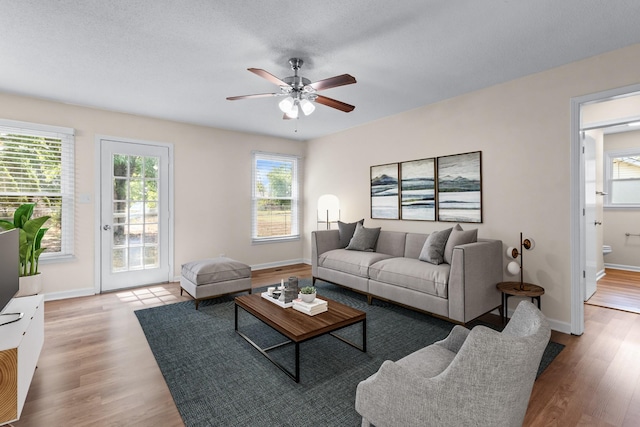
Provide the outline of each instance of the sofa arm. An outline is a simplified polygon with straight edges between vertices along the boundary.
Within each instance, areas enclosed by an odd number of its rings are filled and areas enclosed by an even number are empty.
[[[487,240],[456,246],[453,253],[449,281],[448,295],[449,305],[449,318],[462,323],[466,323],[500,306],[501,302],[500,292],[496,288],[497,283],[501,282],[503,277],[502,250],[502,242],[498,240]]]
[[[317,277],[318,257],[323,253],[331,250],[340,248],[339,230],[320,230],[318,231],[312,231],[311,236],[312,252],[311,256],[312,260],[312,273],[313,277]]]

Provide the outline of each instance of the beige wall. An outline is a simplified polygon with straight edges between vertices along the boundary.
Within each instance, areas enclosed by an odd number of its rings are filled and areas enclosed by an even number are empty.
[[[307,230],[315,229],[315,212],[318,195],[334,192],[340,199],[343,220],[351,221],[366,217],[365,226],[381,226],[386,229],[430,232],[448,227],[449,223],[376,220],[370,220],[369,181],[369,167],[373,165],[482,150],[484,223],[477,225],[463,224],[464,228],[478,227],[480,236],[502,239],[505,245],[516,245],[520,231],[536,240],[536,249],[525,254],[525,280],[545,286],[546,293],[542,298],[542,309],[558,329],[570,330],[571,278],[571,251],[578,249],[570,247],[570,137],[570,99],[574,97],[639,83],[640,45],[630,47],[509,82],[384,119],[334,135],[310,141],[307,152],[306,209]],[[305,258],[310,258],[309,236],[306,232]]]
[[[625,119],[638,119],[640,116],[640,94],[594,103],[583,107],[582,112],[582,126],[586,127],[613,121],[625,121]]]
[[[604,211],[604,244],[612,246],[613,253],[605,256],[604,260],[607,266],[640,271],[640,236],[625,236],[625,233],[640,234],[640,208],[623,209],[607,208]],[[640,148],[640,131],[604,135],[604,150],[620,150],[632,148]]]
[[[305,143],[228,131],[93,109],[4,94],[0,94],[0,118],[76,128],[75,144],[76,194],[91,195],[95,201],[95,135],[103,135],[174,144],[175,170],[175,241],[174,276],[179,275],[180,264],[195,259],[225,254],[254,266],[261,266],[301,260],[302,242],[252,245],[250,238],[251,206],[251,150],[304,155]],[[44,292],[50,298],[85,293],[94,289],[95,218],[94,203],[88,204],[76,204],[75,239],[75,259],[68,262],[40,265],[44,276]]]

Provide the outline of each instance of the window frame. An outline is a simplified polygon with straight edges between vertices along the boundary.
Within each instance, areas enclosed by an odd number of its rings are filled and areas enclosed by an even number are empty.
[[[621,179],[619,180],[612,178],[613,170],[613,160],[620,157],[635,156],[640,156],[640,147],[637,148],[604,151],[604,167],[603,182],[606,193],[604,199],[604,208],[611,209],[640,209],[640,203],[615,203],[612,201],[613,193],[613,181],[627,181],[630,179]]]
[[[252,212],[251,217],[251,238],[252,244],[258,244],[295,241],[300,239],[300,157],[295,155],[254,151],[252,153],[252,173],[251,208]],[[273,197],[259,197],[256,184],[257,180],[257,164],[259,160],[263,160],[293,162],[293,166],[291,188],[291,196],[283,199],[291,200],[291,234],[280,236],[259,237],[257,234],[257,213],[258,201],[264,199],[273,199]]]
[[[27,136],[37,136],[61,140],[61,174],[60,178],[61,184],[60,194],[61,200],[61,223],[60,252],[43,252],[40,257],[40,264],[46,264],[57,261],[74,258],[75,223],[74,219],[75,207],[75,129],[65,127],[11,120],[0,119],[0,132],[5,133],[21,134]],[[30,192],[14,193],[28,196],[35,194]],[[4,193],[8,195],[13,193]]]

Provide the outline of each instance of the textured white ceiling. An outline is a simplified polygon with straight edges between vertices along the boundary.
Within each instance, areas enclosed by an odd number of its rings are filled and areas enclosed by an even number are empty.
[[[210,126],[302,140],[326,135],[407,110],[636,43],[640,43],[640,0],[399,0],[299,0],[295,1],[207,0],[0,0],[0,91],[81,105]],[[314,81],[345,73],[353,75],[359,83],[323,91],[322,94],[357,106],[352,113],[344,113],[319,104],[312,116],[285,122],[277,106],[278,98],[226,101],[227,96],[277,91],[278,87],[245,70],[250,67],[262,68],[281,78],[292,74],[287,59],[296,56],[306,61],[300,74]]]

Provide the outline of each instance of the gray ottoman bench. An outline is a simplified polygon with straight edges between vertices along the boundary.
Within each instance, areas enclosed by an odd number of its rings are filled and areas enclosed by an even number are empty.
[[[226,257],[219,257],[190,262],[182,265],[180,283],[182,296],[183,290],[195,299],[195,307],[197,311],[200,300],[208,299],[230,294],[247,291],[251,294],[251,268],[247,265]]]

